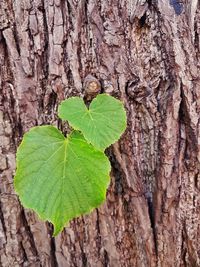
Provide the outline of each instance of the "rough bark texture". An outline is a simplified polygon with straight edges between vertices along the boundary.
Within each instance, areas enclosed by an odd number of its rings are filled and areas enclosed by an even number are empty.
[[[200,140],[200,80],[199,76],[200,48],[199,34],[200,30],[200,4],[198,0],[84,0],[0,0],[0,194],[0,266],[5,267],[21,266],[98,267],[145,267],[149,266],[170,267],[200,266],[200,156],[199,152]],[[40,221],[32,211],[23,209],[13,189],[13,175],[15,171],[15,153],[24,132],[34,125],[53,124],[66,129],[57,119],[57,107],[61,100],[72,95],[85,96],[84,81],[89,74],[97,78],[101,85],[101,90],[121,99],[126,106],[128,118],[128,127],[121,140],[110,148],[107,152],[112,163],[112,177],[105,204],[91,214],[74,220],[55,239],[51,237],[52,225]]]

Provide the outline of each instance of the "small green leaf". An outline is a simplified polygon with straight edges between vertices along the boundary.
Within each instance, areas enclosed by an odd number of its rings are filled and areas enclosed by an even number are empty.
[[[107,147],[112,144],[120,138],[121,134],[125,131],[126,127],[126,113],[123,106],[122,102],[106,94],[100,94],[92,101],[88,110],[84,103],[82,99],[78,97],[73,97],[63,101],[59,107],[58,112],[60,119],[68,120],[70,125],[75,129],[80,130],[83,134],[86,140],[97,148],[103,150]]]
[[[22,142],[17,151],[17,171],[14,180],[15,189],[19,196],[22,203],[25,207],[30,208],[37,212],[42,219],[50,221],[54,224],[54,235],[58,234],[69,220],[78,216],[89,212],[101,204],[105,200],[107,188],[110,180],[109,176],[110,168],[110,164],[108,159],[103,152],[96,149],[91,145],[87,143],[83,136],[78,132],[74,130],[66,139],[61,132],[52,126],[40,126],[32,128],[29,132],[25,134]]]

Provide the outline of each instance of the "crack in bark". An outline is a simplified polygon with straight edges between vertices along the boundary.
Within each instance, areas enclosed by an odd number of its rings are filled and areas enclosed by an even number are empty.
[[[104,267],[108,267],[109,265],[109,259],[107,251],[104,249],[104,261],[103,265]]]
[[[26,262],[28,262],[28,257],[26,253],[26,251],[24,247],[22,242],[20,242],[21,248],[23,252],[24,259],[23,260],[24,264]]]
[[[96,244],[98,252],[99,257],[101,252],[101,250],[100,252],[101,248],[101,237],[100,224],[99,220],[100,220],[99,216],[99,212],[97,208],[96,210],[97,217],[96,222],[96,229],[97,233],[96,240]]]
[[[50,243],[51,249],[50,254],[51,252],[50,256],[51,254],[51,261],[52,267],[59,267],[57,260],[56,253],[56,249],[55,238],[53,237],[51,237]]]
[[[25,214],[23,207],[21,211],[21,215],[22,223],[23,223],[27,234],[28,234],[32,249],[33,249],[33,253],[37,258],[38,259],[39,259],[39,255],[37,249],[34,239],[34,237],[33,233],[32,233]]]
[[[15,45],[18,53],[19,54],[19,58],[21,54],[21,51],[19,43],[19,37],[18,36],[16,23],[14,23],[13,26],[13,36],[15,41]]]
[[[197,155],[198,153],[198,142],[196,134],[191,126],[191,115],[189,112],[187,102],[187,97],[186,97],[183,89],[183,85],[181,83],[181,96],[182,102],[181,100],[180,113],[181,119],[185,125],[186,129],[187,139],[188,144],[190,147],[191,151],[194,151]],[[198,163],[198,160],[197,161]]]
[[[154,205],[152,200],[151,197],[148,197],[146,196],[148,208],[149,213],[149,217],[151,225],[153,237],[155,249],[156,256],[158,257],[158,254],[157,239],[156,227],[155,220],[155,216]]]
[[[44,34],[44,44],[45,42],[44,46],[43,57],[42,56],[43,62],[43,67],[45,68],[43,68],[45,79],[48,79],[49,71],[49,65],[48,61],[49,57],[48,51],[49,45],[49,35],[47,19],[46,10],[44,0],[42,0],[42,8],[43,18]]]
[[[3,233],[5,237],[5,242],[7,242],[6,229],[4,218],[3,213],[1,206],[2,206],[1,201],[0,199],[0,218],[3,230]],[[1,195],[1,190],[0,192],[0,197]]]

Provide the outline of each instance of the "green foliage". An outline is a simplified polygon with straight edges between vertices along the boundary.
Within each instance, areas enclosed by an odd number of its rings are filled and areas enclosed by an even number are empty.
[[[17,152],[17,169],[14,181],[14,186],[24,207],[32,209],[37,212],[41,219],[51,221],[54,225],[54,235],[58,234],[69,220],[86,213],[97,207],[105,200],[107,188],[109,184],[110,162],[102,150],[119,138],[122,133],[125,129],[126,120],[126,116],[121,102],[108,95],[102,94],[92,101],[89,112],[83,102],[79,97],[70,98],[62,103],[59,109],[59,115],[63,118],[68,119],[70,123],[75,129],[67,138],[57,129],[52,126],[43,126],[33,127],[30,131],[25,134]]]
[[[87,143],[83,136],[79,132],[73,131],[66,139],[61,132],[52,126],[40,126],[32,129],[24,135],[23,141],[18,149],[17,158],[17,171],[14,182],[16,191],[19,195],[23,205],[36,211],[42,219],[51,221],[55,225],[54,235],[61,231],[65,224],[71,219],[80,215],[88,212],[102,203],[106,195],[106,191],[109,181],[110,163],[106,156],[91,145]]]
[[[73,97],[66,100],[62,102],[58,110],[58,114],[61,119],[68,120],[70,125],[75,129],[81,131],[88,142],[92,144],[96,147],[103,151],[107,147],[109,146],[119,139],[121,135],[124,131],[126,127],[126,114],[122,102],[110,96],[105,94],[101,94],[94,99],[90,105],[89,110],[85,105],[82,99],[78,97]]]

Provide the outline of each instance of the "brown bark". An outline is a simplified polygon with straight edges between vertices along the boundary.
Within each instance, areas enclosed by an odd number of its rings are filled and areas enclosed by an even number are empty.
[[[0,0],[0,194],[0,266],[7,267],[19,266],[100,267],[106,266],[115,267],[145,267],[149,266],[170,267],[200,266],[200,202],[199,198],[200,182],[199,162],[200,128],[200,89],[199,69],[200,55],[200,3],[196,0],[158,0],[120,0],[31,0]],[[85,96],[84,79],[88,74],[93,75],[101,84],[102,90],[124,101],[128,116],[128,128],[120,141],[107,150],[112,163],[112,177],[105,204],[90,214],[74,220],[55,239],[51,237],[52,225],[40,221],[32,211],[23,209],[13,189],[12,179],[15,169],[15,152],[24,132],[34,125],[51,124],[63,127],[57,119],[57,107],[61,100],[72,95]]]

